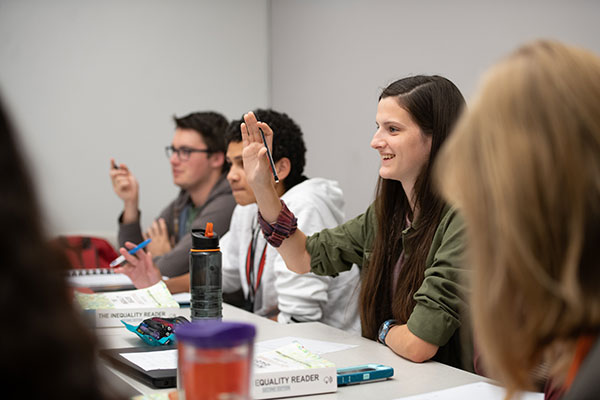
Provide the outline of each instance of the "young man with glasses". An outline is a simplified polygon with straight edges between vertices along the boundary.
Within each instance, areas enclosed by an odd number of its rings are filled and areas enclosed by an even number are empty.
[[[191,228],[203,228],[207,222],[212,222],[216,233],[223,235],[228,230],[233,209],[236,204],[226,179],[227,165],[224,160],[226,147],[224,135],[228,125],[226,118],[216,112],[196,112],[180,118],[174,118],[176,129],[171,145],[166,147],[166,153],[170,163],[174,182],[181,190],[178,196],[165,208],[144,234],[140,226],[139,195],[139,186],[135,177],[124,164],[117,166],[112,159],[110,175],[115,193],[124,201],[124,209],[119,219],[118,241],[122,247],[126,241],[138,243],[147,238],[153,238],[147,249],[154,257],[154,261],[163,276],[174,277],[187,273],[189,269],[189,250],[191,246]]]

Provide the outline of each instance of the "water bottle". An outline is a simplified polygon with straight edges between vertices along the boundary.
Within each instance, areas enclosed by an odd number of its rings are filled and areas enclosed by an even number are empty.
[[[218,235],[213,232],[213,224],[208,222],[205,229],[193,229],[191,233],[192,237],[192,248],[190,251],[190,280],[191,302],[191,320],[222,319],[222,274],[221,253],[219,249],[219,240]]]

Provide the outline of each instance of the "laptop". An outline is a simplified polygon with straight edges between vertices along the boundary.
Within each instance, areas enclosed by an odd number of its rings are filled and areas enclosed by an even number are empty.
[[[160,353],[154,354],[150,354],[156,352],[164,352],[165,357],[172,361],[172,352],[178,350],[174,344],[169,346],[160,346],[152,347],[148,346],[116,349],[100,349],[100,356],[108,362],[112,366],[118,370],[152,387],[159,389],[176,387],[177,377],[177,372],[176,365],[171,365],[170,361],[166,363],[169,369],[145,369],[130,360],[137,357],[160,359],[163,357]]]

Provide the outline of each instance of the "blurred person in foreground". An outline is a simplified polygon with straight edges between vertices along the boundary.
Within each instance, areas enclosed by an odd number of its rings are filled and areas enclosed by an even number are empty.
[[[15,132],[1,103],[0,106],[0,185],[3,191],[0,201],[0,223],[4,228],[0,234],[0,308],[6,313],[4,335],[2,340],[0,368],[3,372],[2,380],[11,386],[3,386],[7,393],[16,389],[19,398],[34,399],[51,398],[92,400],[114,398],[102,384],[95,357],[96,339],[73,306],[72,297],[67,287],[65,274],[70,265],[66,256],[50,244],[43,228],[44,224],[26,161],[20,153]]]
[[[473,267],[471,304],[476,338],[485,372],[506,385],[509,399],[518,390],[535,389],[535,371],[539,365],[550,365],[550,378],[546,386],[546,398],[581,399],[597,399],[600,395],[600,382],[597,371],[600,366],[600,267],[596,247],[600,239],[600,57],[587,51],[552,41],[539,41],[521,47],[490,70],[485,76],[475,100],[440,154],[436,168],[437,181],[447,199],[461,210],[466,222],[470,263]]]

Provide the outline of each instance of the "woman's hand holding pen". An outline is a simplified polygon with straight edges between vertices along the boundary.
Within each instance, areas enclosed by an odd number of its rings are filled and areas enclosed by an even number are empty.
[[[244,148],[242,155],[243,155],[244,169],[248,183],[251,187],[257,200],[259,208],[266,221],[275,221],[281,210],[281,204],[276,190],[274,185],[276,173],[272,169],[266,145],[272,148],[273,136],[273,132],[269,126],[265,123],[257,121],[254,113],[250,112],[244,115],[244,123],[241,124],[241,130]],[[264,143],[260,130],[264,133],[265,141]]]
[[[160,271],[154,264],[152,260],[152,254],[141,249],[134,255],[129,254],[127,250],[133,249],[136,245],[131,242],[125,242],[125,248],[118,249],[120,253],[124,258],[128,262],[114,269],[115,273],[122,273],[128,276],[132,281],[135,287],[139,289],[151,286],[159,282],[162,278]]]

